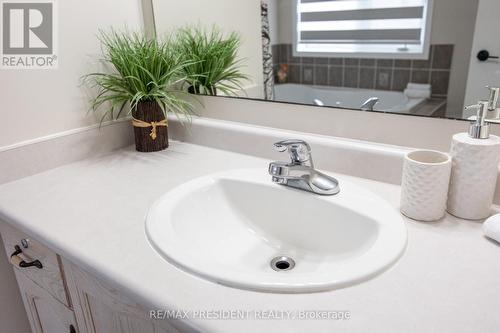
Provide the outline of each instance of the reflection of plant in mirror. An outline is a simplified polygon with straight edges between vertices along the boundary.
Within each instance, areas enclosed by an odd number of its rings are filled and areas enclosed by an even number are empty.
[[[242,90],[241,83],[245,80],[249,80],[248,76],[241,72],[242,60],[237,58],[237,52],[241,43],[239,34],[232,32],[226,38],[218,28],[214,27],[210,30],[206,30],[198,26],[196,27],[186,27],[179,30],[177,34],[177,46],[184,59],[189,64],[183,68],[187,77],[185,82],[189,85],[188,90],[192,93],[208,95],[217,95],[218,90],[227,95],[235,95],[237,90]]]
[[[106,111],[102,119],[108,114],[111,119],[119,117],[126,105],[130,103],[131,111],[136,109],[141,102],[156,102],[165,115],[168,110],[172,111],[177,115],[182,114],[187,116],[191,115],[191,104],[180,97],[184,93],[174,87],[187,79],[183,69],[187,64],[176,51],[169,39],[163,42],[148,38],[138,33],[122,33],[114,31],[107,33],[101,31],[100,38],[103,45],[104,64],[111,67],[111,73],[92,73],[83,77],[93,87],[98,88],[98,94],[92,101],[91,107],[95,111],[100,107],[109,103],[110,107]]]

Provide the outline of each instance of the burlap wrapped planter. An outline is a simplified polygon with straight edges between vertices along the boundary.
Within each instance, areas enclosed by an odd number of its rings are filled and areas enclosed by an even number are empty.
[[[168,125],[164,113],[156,101],[140,101],[132,112],[135,137],[136,150],[142,152],[154,152],[163,150],[168,147]]]

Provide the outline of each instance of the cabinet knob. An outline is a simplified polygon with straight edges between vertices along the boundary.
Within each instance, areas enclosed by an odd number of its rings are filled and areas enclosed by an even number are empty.
[[[32,262],[27,262],[19,256],[22,252],[21,248],[17,245],[15,245],[15,251],[11,254],[10,259],[12,265],[23,268],[34,267],[39,268],[37,269],[42,269],[43,267],[42,263],[38,260],[30,261]]]
[[[21,239],[21,244],[23,247],[23,248],[27,249],[29,247],[29,243],[30,243],[29,239],[25,238],[23,239]]]

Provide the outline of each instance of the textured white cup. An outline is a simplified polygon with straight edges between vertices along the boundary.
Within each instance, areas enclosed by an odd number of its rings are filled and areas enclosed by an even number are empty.
[[[447,154],[442,152],[429,150],[417,150],[406,154],[404,161],[403,171],[400,209],[403,214],[413,219],[423,221],[435,221],[440,219],[445,215],[448,191],[452,164],[451,157]]]

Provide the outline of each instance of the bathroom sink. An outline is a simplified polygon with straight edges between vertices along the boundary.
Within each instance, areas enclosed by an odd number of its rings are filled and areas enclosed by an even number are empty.
[[[400,214],[391,206],[375,194],[340,178],[340,193],[334,196],[323,196],[272,183],[265,169],[248,169],[223,172],[192,180],[166,193],[151,208],[146,221],[146,233],[153,247],[169,262],[184,270],[214,282],[238,288],[272,292],[287,292],[294,293],[320,291],[350,286],[368,279],[384,271],[400,257],[406,246],[406,228]]]

